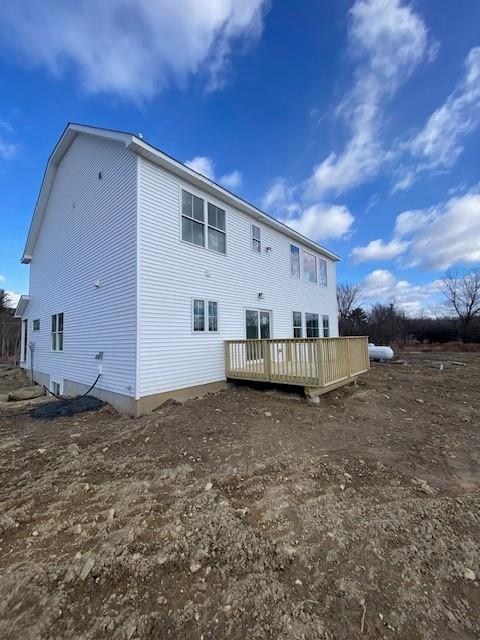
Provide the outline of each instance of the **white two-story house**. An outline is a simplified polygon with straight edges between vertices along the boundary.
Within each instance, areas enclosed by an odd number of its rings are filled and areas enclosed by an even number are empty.
[[[73,395],[84,392],[99,378],[91,394],[106,400],[119,409],[137,415],[152,409],[168,397],[190,397],[221,388],[225,383],[225,339],[338,336],[335,267],[337,256],[132,134],[70,123],[50,155],[21,262],[31,265],[29,294],[21,297],[16,314],[22,318],[22,366],[33,372],[33,379],[58,394]]]

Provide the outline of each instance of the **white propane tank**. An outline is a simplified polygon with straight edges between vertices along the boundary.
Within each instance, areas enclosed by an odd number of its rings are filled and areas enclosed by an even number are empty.
[[[369,358],[373,360],[389,360],[393,358],[394,353],[391,347],[385,346],[381,346],[370,343],[369,342],[368,349]]]

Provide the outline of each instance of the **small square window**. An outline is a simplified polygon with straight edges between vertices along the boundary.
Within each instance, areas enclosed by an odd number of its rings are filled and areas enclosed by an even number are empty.
[[[34,319],[33,322],[33,332],[34,330],[36,332],[40,330],[40,319]]]

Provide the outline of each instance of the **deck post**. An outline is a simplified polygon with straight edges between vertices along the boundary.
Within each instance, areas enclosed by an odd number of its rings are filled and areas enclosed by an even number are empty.
[[[349,376],[353,375],[352,374],[351,359],[351,350],[350,348],[351,342],[347,337],[347,346],[348,364],[348,368]]]
[[[226,378],[228,378],[231,370],[230,353],[230,345],[228,341],[225,341],[224,345],[225,349],[225,353],[226,371]]]
[[[271,381],[271,345],[268,339],[263,342],[264,369],[265,377],[267,381]]]
[[[317,360],[317,365],[316,369],[317,377],[317,383],[319,387],[324,387],[324,369],[323,354],[324,352],[322,339],[317,339],[317,354],[316,352]]]

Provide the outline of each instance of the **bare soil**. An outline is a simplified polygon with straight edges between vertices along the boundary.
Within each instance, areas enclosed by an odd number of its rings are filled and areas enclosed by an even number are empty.
[[[185,404],[168,403],[150,416],[134,420],[107,409],[48,422],[5,411],[0,417],[0,638],[107,638],[111,639],[178,638],[190,640],[253,639],[479,639],[480,627],[480,354],[458,353],[401,354],[406,364],[376,364],[358,383],[322,397],[317,406],[292,393],[241,386]]]

